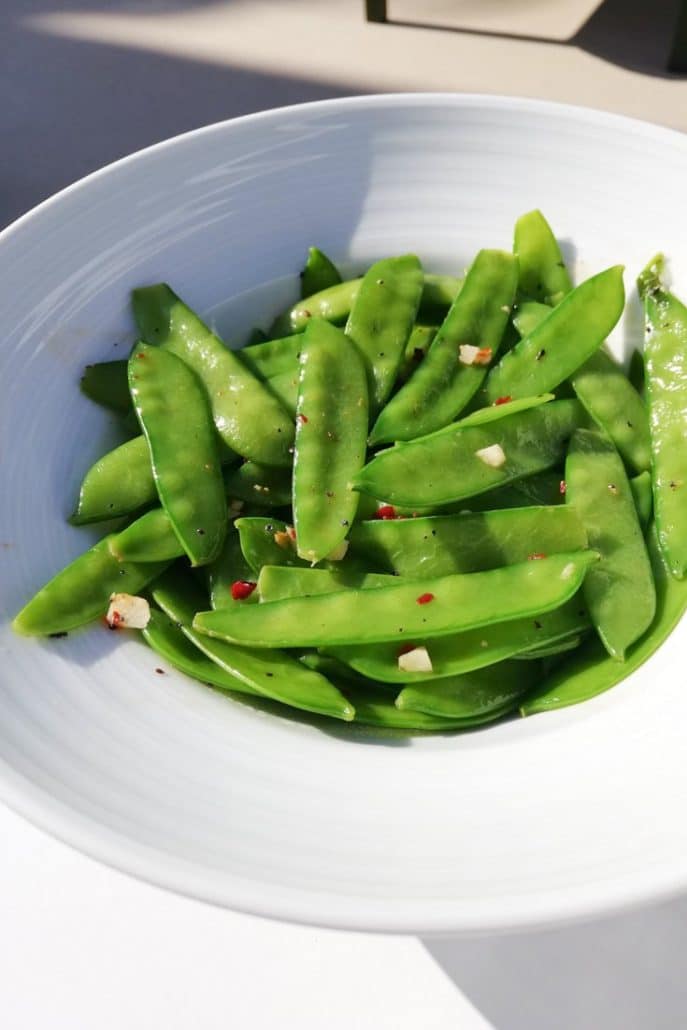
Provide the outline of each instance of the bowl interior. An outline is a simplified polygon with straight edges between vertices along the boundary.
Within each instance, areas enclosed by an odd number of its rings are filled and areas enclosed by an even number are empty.
[[[127,297],[131,287],[164,279],[236,343],[256,324],[265,324],[296,292],[296,274],[308,245],[317,244],[351,270],[385,254],[416,251],[429,269],[459,274],[480,246],[510,246],[513,221],[523,211],[540,206],[556,230],[578,278],[616,262],[627,265],[628,313],[611,341],[617,355],[628,356],[643,335],[633,277],[658,248],[670,257],[675,289],[687,296],[687,209],[677,201],[687,168],[687,144],[678,134],[603,114],[533,102],[495,98],[419,96],[348,99],[277,111],[211,127],[141,153],[78,183],[0,236],[1,513],[0,795],[37,822],[92,854],[150,880],[222,904],[270,915],[342,926],[417,931],[485,929],[551,921],[637,900],[685,885],[687,830],[675,814],[687,793],[680,726],[687,709],[680,671],[686,631],[680,626],[656,656],[615,690],[583,706],[467,734],[396,739],[293,719],[225,699],[171,671],[155,674],[160,662],[139,643],[96,629],[43,643],[14,638],[7,621],[35,589],[97,535],[65,524],[83,470],[118,437],[114,421],[79,394],[77,381],[84,363],[125,355],[132,333]]]

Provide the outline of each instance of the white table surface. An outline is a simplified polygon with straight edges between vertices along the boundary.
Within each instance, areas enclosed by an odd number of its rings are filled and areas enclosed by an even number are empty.
[[[492,1025],[501,1030],[669,1030],[684,1025],[687,900],[658,905],[591,925],[503,938],[427,941],[322,931],[273,923],[206,907],[141,884],[79,855],[0,806],[0,1026],[9,1030],[174,1030],[223,1028],[369,1030],[465,1030]],[[361,0],[238,0],[210,3],[199,0],[2,0],[0,10],[0,132],[5,142],[0,169],[0,226],[61,187],[123,154],[198,125],[281,104],[376,90],[437,89],[514,93],[598,106],[687,129],[687,80],[665,77],[660,59],[677,1],[608,3],[623,15],[613,32],[592,20],[579,46],[364,24]],[[390,0],[391,15],[452,20],[466,26],[567,39],[593,11],[595,0]],[[459,986],[487,1017],[479,1016]]]

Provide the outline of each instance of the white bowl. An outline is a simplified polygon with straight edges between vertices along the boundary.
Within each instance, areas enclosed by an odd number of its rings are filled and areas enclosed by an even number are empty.
[[[459,273],[480,246],[509,246],[515,216],[538,205],[564,240],[568,259],[582,258],[588,271],[624,261],[628,282],[659,247],[672,257],[676,287],[687,296],[687,139],[675,132],[597,112],[526,100],[454,95],[404,95],[346,99],[269,112],[202,129],[132,156],[78,183],[27,215],[0,236],[1,522],[0,797],[50,832],[122,870],[204,900],[259,914],[342,927],[418,932],[483,930],[548,923],[639,902],[687,886],[685,627],[681,625],[655,657],[616,689],[584,705],[471,733],[392,741],[333,725],[330,732],[225,699],[178,674],[156,675],[159,659],[137,642],[98,628],[46,643],[14,637],[6,621],[47,577],[83,549],[89,534],[65,524],[82,472],[113,438],[112,421],[78,393],[82,365],[123,353],[132,333],[127,292],[137,284],[166,279],[200,312],[215,312],[223,330],[237,340],[260,314],[265,325],[290,294],[307,246],[315,243],[352,268],[384,254],[414,250],[434,269]],[[615,342],[624,350],[642,338],[636,309]]]

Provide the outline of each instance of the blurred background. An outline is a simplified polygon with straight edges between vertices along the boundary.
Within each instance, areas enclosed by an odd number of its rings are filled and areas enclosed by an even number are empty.
[[[687,37],[681,47],[678,20],[684,0],[484,0],[342,0],[1,0],[0,15],[0,131],[6,143],[0,170],[0,224],[4,225],[54,191],[110,161],[156,141],[211,122],[275,106],[359,93],[394,91],[454,90],[527,95],[600,107],[687,129],[687,79],[668,66],[687,68]],[[379,18],[386,7],[388,23],[366,21],[366,7]]]

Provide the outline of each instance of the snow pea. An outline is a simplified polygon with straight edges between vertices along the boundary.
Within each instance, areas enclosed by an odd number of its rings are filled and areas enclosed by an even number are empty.
[[[432,516],[407,519],[366,521],[355,525],[350,536],[351,550],[363,556],[373,568],[394,572],[402,576],[434,576],[481,571],[525,561],[533,554],[549,554],[587,548],[587,535],[577,514],[570,506],[524,507],[465,514]]]
[[[307,567],[310,563],[298,557],[292,528],[282,520],[270,517],[254,516],[244,516],[234,522],[239,535],[241,551],[248,566],[257,574],[264,565],[282,565]]]
[[[485,383],[485,395],[488,403],[494,403],[500,396],[523,397],[550,391],[571,376],[594,352],[608,335],[622,314],[625,299],[622,276],[622,266],[614,266],[587,280],[570,292],[538,327],[520,341],[490,372]]]
[[[362,280],[345,327],[346,336],[352,341],[361,357],[366,371],[370,412],[375,415],[386,401],[394,385],[417,314],[423,287],[423,276],[421,264],[413,254],[400,257],[384,259],[371,265]]]
[[[129,385],[136,413],[148,443],[153,474],[159,496],[181,545],[194,566],[206,564],[216,557],[223,543],[227,522],[227,510],[218,444],[205,390],[191,368],[172,352],[140,343],[133,349],[129,362]]]
[[[301,299],[340,284],[342,280],[340,273],[332,261],[320,250],[316,247],[310,247],[305,265],[300,275],[301,283]]]
[[[533,210],[521,216],[515,224],[513,250],[518,260],[519,270],[519,290],[528,297],[554,307],[573,288],[556,239],[547,221],[539,210]]]
[[[426,639],[548,611],[561,605],[578,590],[591,563],[598,559],[594,552],[583,551],[552,556],[544,559],[479,573],[429,578],[419,582],[404,582],[371,590],[347,590],[319,596],[298,598],[220,611],[200,612],[194,620],[194,630],[213,636],[257,647],[316,647],[352,643],[371,643],[392,640],[404,641],[419,636]]]
[[[368,391],[364,361],[339,329],[320,319],[312,319],[305,332],[301,354],[293,474],[293,511],[298,555],[313,563],[326,559],[344,541],[357,510],[358,496],[350,487],[351,479],[362,467],[365,461],[368,420]]]
[[[303,341],[302,334],[295,334],[282,338],[274,339],[245,347],[236,352],[246,367],[256,376],[263,381],[267,381],[272,377],[281,375],[285,373],[297,374],[300,351]]]
[[[166,509],[158,506],[146,512],[112,537],[110,548],[112,552],[119,561],[159,561],[172,560],[183,555],[184,550],[173,528],[172,523]]]
[[[538,670],[532,665],[507,661],[460,676],[448,677],[438,682],[430,681],[414,683],[403,688],[394,702],[399,710],[423,712],[439,718],[475,718],[502,712],[508,707],[515,708],[517,703],[532,687],[536,681]]]
[[[448,424],[462,411],[484,381],[488,367],[497,354],[515,295],[517,280],[517,264],[511,254],[496,250],[481,250],[473,261],[462,287],[436,335],[426,356],[406,383],[381,412],[370,434],[372,444],[413,439],[427,434]],[[480,348],[485,357],[485,363],[464,363],[464,345]]]
[[[361,688],[342,684],[342,688],[355,706],[355,723],[386,730],[412,732],[432,731],[437,732],[464,731],[497,720],[516,708],[517,701],[479,716],[453,719],[444,718],[415,710],[398,708],[385,690],[368,686]]]
[[[547,658],[560,655],[576,649],[580,646],[582,639],[582,634],[575,633],[550,643],[539,646],[531,650],[517,653],[513,657],[518,660],[526,660],[530,661],[542,658]]]
[[[356,298],[363,278],[356,278],[322,291],[300,301],[276,318],[269,333],[273,337],[282,337],[303,331],[311,317],[322,318],[339,326],[346,322]],[[462,280],[449,276],[425,273],[424,282],[420,309],[429,320],[435,315],[446,311],[451,305],[462,284]]]
[[[624,663],[620,663],[607,655],[598,639],[594,637],[566,662],[556,668],[550,677],[520,705],[521,715],[529,715],[583,702],[613,687],[642,665],[661,645],[677,625],[687,609],[687,579],[677,580],[666,566],[658,541],[655,524],[646,538],[656,591],[656,614],[649,629],[640,640],[629,649]]]
[[[254,603],[258,601],[257,590],[250,594],[248,598],[236,600],[232,597],[231,588],[236,581],[252,582],[254,578],[253,570],[249,567],[242,553],[239,535],[234,524],[229,524],[224,544],[218,557],[205,568],[211,607],[217,609],[239,604]]]
[[[82,525],[130,514],[147,505],[157,501],[157,493],[151,465],[148,445],[145,437],[141,435],[128,441],[106,454],[92,465],[82,482],[76,507],[69,520],[72,525]]]
[[[502,403],[475,409],[454,424],[463,428],[467,426],[482,425],[500,420],[510,415],[546,404],[555,399],[555,395],[551,393],[525,397],[514,400],[503,401]]]
[[[546,304],[535,301],[525,300],[519,300],[513,314],[512,321],[521,339],[533,331],[548,317],[551,312],[551,307]]]
[[[120,414],[125,414],[130,410],[131,406],[127,375],[127,363],[123,359],[86,365],[80,383],[80,390],[93,401]]]
[[[290,460],[289,448],[293,441],[293,425],[283,407],[269,391],[198,317],[165,283],[132,291],[132,301],[134,314],[141,336],[147,343],[156,344],[177,356],[192,369],[207,390],[216,430],[227,445],[244,457],[269,465],[289,466]]]
[[[375,680],[393,683],[404,683],[427,679],[436,680],[469,672],[486,667],[540,647],[548,647],[588,629],[591,624],[579,594],[556,609],[530,617],[492,624],[486,629],[478,628],[424,641],[420,633],[413,645],[427,644],[433,668],[432,674],[411,672],[399,668],[399,641],[383,643],[346,645],[322,648],[323,653],[330,655],[347,664],[360,674]]]
[[[651,477],[650,472],[646,471],[630,479],[630,485],[639,521],[643,530],[646,530],[651,520],[653,505]]]
[[[659,254],[639,276],[638,287],[645,306],[646,332],[644,352],[652,452],[652,475],[654,512],[660,547],[673,575],[682,579],[687,571],[687,520],[685,499],[687,488],[687,450],[684,443],[687,438],[687,308],[661,284],[663,260]]]
[[[503,417],[491,423],[464,427],[459,423],[414,441],[397,445],[378,454],[354,479],[354,488],[390,503],[431,507],[461,500],[557,465],[563,458],[566,443],[574,430],[585,421],[585,416],[577,401],[561,400]],[[496,468],[484,461],[484,450],[495,446],[500,447],[506,461]]]
[[[590,546],[598,551],[601,559],[589,572],[585,580],[583,591],[593,624],[610,655],[622,662],[628,647],[640,637],[652,622],[655,610],[655,592],[650,565],[630,486],[620,457],[610,441],[596,431],[578,430],[573,434],[566,462],[566,505],[572,505],[580,516],[589,536]]]
[[[353,707],[340,692],[325,677],[303,665],[295,658],[277,651],[256,650],[224,643],[196,633],[191,626],[195,610],[206,601],[188,577],[171,569],[153,588],[153,598],[169,617],[178,623],[184,634],[199,650],[221,669],[238,679],[253,692],[300,709],[349,721],[353,719],[355,712]]]
[[[401,384],[406,382],[425,356],[438,330],[438,326],[418,324],[413,327],[410,335],[397,377],[397,383]]]
[[[241,500],[267,508],[288,506],[291,502],[291,470],[260,465],[254,462],[247,461],[235,469],[229,470],[224,477],[225,489],[228,497]]]
[[[166,568],[167,562],[120,563],[110,550],[111,536],[106,536],[90,549],[75,559],[41,588],[13,620],[13,630],[23,635],[48,635],[70,631],[106,614],[112,592],[137,594]]]
[[[212,686],[222,691],[241,693],[260,697],[259,692],[219,666],[199,650],[184,633],[177,623],[162,611],[151,608],[149,625],[141,631],[142,637],[152,649],[175,668],[203,684]]]
[[[626,463],[637,472],[648,470],[650,463],[650,442],[648,414],[642,398],[619,365],[604,349],[600,348],[573,375],[571,381],[575,394],[593,419],[609,436]],[[522,304],[518,324],[523,323],[532,331],[551,311],[544,304]]]
[[[397,582],[397,576],[363,572],[357,569],[328,570],[282,566],[263,566],[258,577],[258,594],[262,602],[270,602],[295,597],[325,594],[344,589],[371,589]]]

